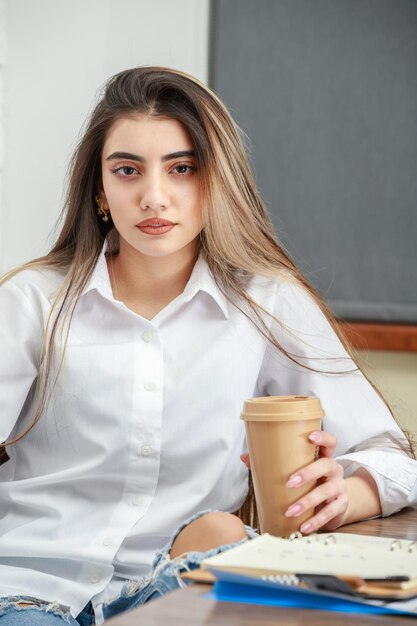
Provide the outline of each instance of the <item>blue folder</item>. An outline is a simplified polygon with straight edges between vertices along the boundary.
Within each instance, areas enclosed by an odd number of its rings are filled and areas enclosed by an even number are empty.
[[[209,569],[215,575],[217,580],[212,589],[205,597],[217,600],[275,606],[369,614],[384,614],[407,615],[417,618],[417,612],[401,608],[401,602],[396,602],[396,608],[377,602],[326,591],[306,589],[224,571]]]

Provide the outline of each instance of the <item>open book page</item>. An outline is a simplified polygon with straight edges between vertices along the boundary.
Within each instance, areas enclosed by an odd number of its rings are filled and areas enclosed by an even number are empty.
[[[392,539],[340,533],[322,534],[316,537],[291,540],[278,538],[265,534],[232,549],[203,561],[202,568],[226,569],[254,575],[269,575],[287,573],[302,573],[330,575],[342,577],[360,577],[364,579],[388,579],[394,577],[417,579],[417,553],[412,542],[402,540],[398,543]]]

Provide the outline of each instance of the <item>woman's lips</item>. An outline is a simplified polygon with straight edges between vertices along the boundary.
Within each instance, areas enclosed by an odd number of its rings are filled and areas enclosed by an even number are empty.
[[[160,218],[152,218],[141,221],[137,226],[141,231],[147,234],[154,235],[159,235],[164,234],[170,231],[175,225],[171,221]]]

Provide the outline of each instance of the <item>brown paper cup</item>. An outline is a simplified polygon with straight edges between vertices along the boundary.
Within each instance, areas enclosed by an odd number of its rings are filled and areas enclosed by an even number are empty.
[[[310,433],[321,428],[321,419],[324,415],[319,399],[315,397],[299,396],[271,396],[250,399],[245,402],[241,417],[245,422],[255,495],[261,531],[277,536],[286,536],[299,529],[302,523],[314,514],[314,510],[310,510],[295,518],[286,518],[284,514],[288,507],[308,492],[315,486],[315,482],[308,483],[299,488],[287,488],[285,485],[290,476],[298,470],[314,461],[318,452],[317,447],[307,438]]]

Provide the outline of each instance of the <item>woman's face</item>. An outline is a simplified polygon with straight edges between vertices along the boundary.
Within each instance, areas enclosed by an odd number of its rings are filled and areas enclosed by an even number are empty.
[[[145,115],[118,119],[111,128],[104,145],[101,159],[103,192],[101,196],[105,207],[110,210],[114,225],[120,236],[120,254],[129,247],[143,256],[161,257],[179,253],[186,255],[195,254],[199,234],[202,228],[199,176],[196,167],[196,161],[191,140],[185,127],[176,120]]]

